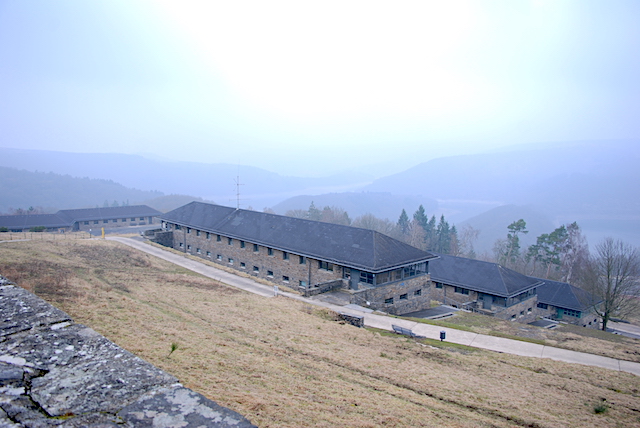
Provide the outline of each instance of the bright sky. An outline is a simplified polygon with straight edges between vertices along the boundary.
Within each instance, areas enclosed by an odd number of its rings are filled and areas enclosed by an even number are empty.
[[[516,1],[284,1],[0,0],[0,146],[82,152],[151,153],[171,159],[255,165],[284,174],[317,174],[377,164],[376,169],[407,167],[434,157],[475,152],[520,143],[593,139],[640,139],[640,3],[636,0]]]

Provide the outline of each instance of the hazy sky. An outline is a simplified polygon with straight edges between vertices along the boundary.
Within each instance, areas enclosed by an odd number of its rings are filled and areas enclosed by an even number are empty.
[[[0,0],[0,146],[84,152],[152,153],[172,159],[250,164],[286,174],[329,172],[371,164],[411,165],[430,158],[528,142],[640,137],[640,1],[516,1],[383,1],[134,1]]]

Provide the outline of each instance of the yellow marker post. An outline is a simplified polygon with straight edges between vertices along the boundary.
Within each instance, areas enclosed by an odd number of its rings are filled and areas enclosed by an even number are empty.
[[[104,240],[105,236],[105,232],[104,227],[101,228],[102,232],[102,237]]]

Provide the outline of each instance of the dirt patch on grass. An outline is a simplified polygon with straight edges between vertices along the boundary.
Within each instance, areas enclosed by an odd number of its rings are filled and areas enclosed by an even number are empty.
[[[435,343],[354,327],[336,322],[335,313],[284,298],[264,298],[239,291],[200,276],[188,274],[172,264],[138,253],[114,242],[97,240],[86,243],[97,248],[75,247],[69,243],[13,243],[0,245],[0,269],[12,269],[17,275],[29,260],[43,259],[52,264],[21,277],[28,280],[55,268],[68,271],[69,295],[59,301],[40,289],[40,294],[73,316],[77,322],[86,323],[125,348],[178,377],[187,386],[240,413],[261,427],[299,427],[303,426],[396,427],[608,427],[635,426],[640,422],[638,377],[625,373],[544,360],[459,348],[438,347]],[[594,413],[594,407],[607,402],[607,412]]]

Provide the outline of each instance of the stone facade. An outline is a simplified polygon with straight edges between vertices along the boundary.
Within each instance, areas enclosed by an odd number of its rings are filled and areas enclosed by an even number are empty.
[[[539,312],[536,307],[537,301],[535,294],[530,295],[524,300],[517,302],[508,302],[508,299],[477,292],[472,290],[440,283],[434,283],[431,288],[431,294],[432,299],[454,307],[471,310],[505,320],[516,320],[520,322],[530,322],[535,320],[539,316]]]
[[[102,227],[111,229],[114,228],[149,225],[154,223],[154,217],[150,216],[146,217],[131,217],[107,218],[98,220],[80,221],[76,222],[72,230],[83,231],[87,231],[91,230],[93,232],[100,231]]]
[[[538,304],[536,309],[538,316],[564,322],[588,328],[600,329],[600,323],[599,318],[592,310],[584,311],[580,311],[557,307],[552,305],[544,304]]]
[[[268,281],[276,285],[284,285],[299,290],[306,295],[313,295],[339,288],[349,289],[352,303],[394,314],[401,314],[421,310],[430,307],[429,284],[429,276],[424,274],[401,280],[376,286],[358,281],[360,277],[360,271],[333,263],[329,263],[313,258],[217,234],[165,222],[164,230],[173,233],[172,248],[235,269]]]

